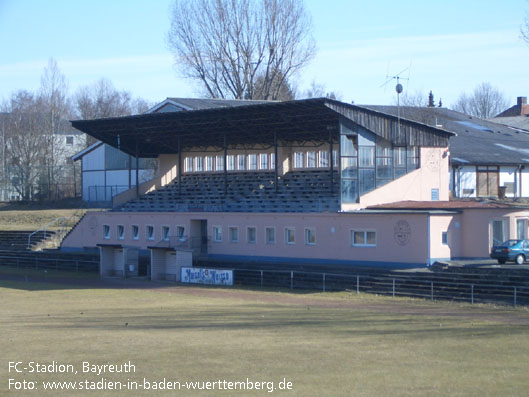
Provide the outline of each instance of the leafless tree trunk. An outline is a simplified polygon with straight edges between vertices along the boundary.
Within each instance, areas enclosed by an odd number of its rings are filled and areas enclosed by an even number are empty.
[[[260,99],[277,99],[283,86],[289,83],[294,74],[309,62],[315,54],[314,42],[311,34],[312,24],[302,2],[298,0],[198,0],[190,2],[181,0],[175,0],[171,16],[171,27],[167,36],[167,41],[184,76],[200,81],[211,98]]]
[[[484,119],[491,118],[508,108],[509,102],[499,90],[493,87],[488,83],[481,83],[474,91],[471,95],[463,93],[452,107],[452,109],[472,116]]]

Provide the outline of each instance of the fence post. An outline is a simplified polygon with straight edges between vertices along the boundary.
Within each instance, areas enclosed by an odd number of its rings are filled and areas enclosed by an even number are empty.
[[[433,302],[434,298],[434,293],[433,291],[434,285],[433,281],[431,281],[431,299]]]
[[[261,270],[260,273],[260,285],[262,289],[263,286],[263,270]]]
[[[514,294],[513,299],[514,299],[513,301],[515,307],[517,304],[517,287],[514,287]]]
[[[475,285],[471,284],[471,304],[474,304],[474,286]]]
[[[326,276],[324,272],[323,274],[323,292],[327,291],[326,290],[325,282],[326,278]]]
[[[394,299],[395,295],[395,279],[393,279],[392,282],[392,296]]]
[[[356,291],[358,295],[359,293],[359,275],[357,275],[356,278],[357,279],[356,282]]]
[[[292,271],[291,270],[290,284],[290,288],[292,291],[293,287],[293,276],[294,272]]]

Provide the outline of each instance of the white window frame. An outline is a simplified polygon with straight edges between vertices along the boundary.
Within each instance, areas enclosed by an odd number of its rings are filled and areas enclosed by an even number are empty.
[[[227,171],[234,171],[235,169],[235,155],[227,155]]]
[[[307,152],[306,153],[306,168],[316,168],[317,164],[317,156],[315,151],[309,151]]]
[[[285,227],[285,244],[290,245],[295,245],[296,243],[295,228],[293,227]],[[293,237],[293,242],[289,241],[289,237],[290,233]]]
[[[176,235],[175,233],[176,238],[180,241],[185,241],[186,239],[185,230],[185,226],[183,225],[176,225]],[[181,229],[182,232],[181,236],[179,233]]]
[[[145,229],[146,233],[146,240],[151,241],[153,241],[155,238],[155,230],[154,225],[146,225]],[[152,233],[149,232],[153,231],[152,232]]]
[[[195,172],[203,172],[203,161],[204,161],[202,156],[195,156],[194,161],[194,168]]]
[[[184,162],[184,172],[187,173],[192,173],[193,171],[194,158],[192,157],[185,157]]]
[[[237,169],[238,171],[242,171],[246,170],[246,157],[244,154],[241,154],[237,155]]]
[[[316,232],[315,228],[311,227],[312,228],[305,228],[305,244],[311,246],[316,245]],[[313,242],[309,241],[310,239],[310,235],[312,235],[314,240]]]
[[[205,156],[204,167],[204,171],[207,172],[211,172],[214,170],[213,167],[213,156]]]
[[[275,153],[270,153],[270,158],[269,169],[271,170],[275,170]]]
[[[267,153],[263,153],[259,154],[259,169],[262,170],[268,170],[269,168],[269,158]]]
[[[253,226],[248,226],[246,232],[246,240],[247,244],[256,244],[257,242],[257,227]],[[254,237],[252,241],[250,239],[250,229],[253,229],[254,231]]]
[[[351,232],[351,245],[354,247],[376,247],[377,245],[377,234],[376,230],[370,229],[352,229]],[[363,233],[364,235],[364,243],[360,244],[356,244],[355,241],[354,237],[355,233]],[[367,243],[367,233],[375,233],[375,242],[376,243],[372,244]]]
[[[229,239],[231,243],[238,243],[239,241],[239,228],[236,226],[229,226],[228,229]],[[233,238],[233,231],[236,231],[236,239]]]
[[[110,225],[106,224],[104,224],[103,227],[103,238],[109,240],[111,236]]]
[[[298,169],[302,169],[304,165],[304,152],[294,152],[294,157],[293,168]]]
[[[329,167],[329,163],[328,152],[323,150],[318,152],[318,167],[321,168],[327,168]]]
[[[219,243],[217,242],[222,242],[222,227],[220,226],[214,225],[213,228],[213,241]]]
[[[139,225],[135,224],[133,225],[131,225],[131,235],[133,240],[139,240]]]
[[[217,155],[215,158],[215,171],[224,171],[224,156],[220,155]]]
[[[275,227],[267,226],[269,227],[265,227],[265,244],[270,245],[276,244],[276,229]],[[271,242],[268,238],[268,231],[271,230],[273,231],[273,239]]]
[[[124,240],[125,238],[125,229],[123,224],[119,224],[121,225],[117,225],[117,238],[120,240]]]
[[[162,225],[161,228],[161,232],[162,240],[165,241],[169,241],[170,239],[170,231],[171,229],[169,225]]]
[[[248,155],[248,160],[247,167],[248,165],[248,170],[257,170],[258,166],[257,158],[257,154],[253,153],[252,153]]]

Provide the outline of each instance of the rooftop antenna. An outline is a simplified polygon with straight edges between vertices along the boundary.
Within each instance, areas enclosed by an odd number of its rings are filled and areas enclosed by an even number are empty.
[[[389,76],[387,73],[386,80],[380,87],[386,87],[389,82],[395,79],[398,81],[395,87],[395,90],[397,94],[397,109],[398,129],[398,133],[400,137],[400,95],[403,91],[403,86],[400,82],[400,80],[409,80],[409,75],[411,67],[411,61],[409,66],[393,76]],[[406,78],[400,77],[400,75],[408,70],[408,77]],[[389,63],[388,68],[389,70]]]

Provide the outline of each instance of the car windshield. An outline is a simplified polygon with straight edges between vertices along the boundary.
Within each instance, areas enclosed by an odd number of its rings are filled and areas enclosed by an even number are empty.
[[[504,242],[500,245],[504,246],[511,247],[519,243],[522,240],[508,240]]]

